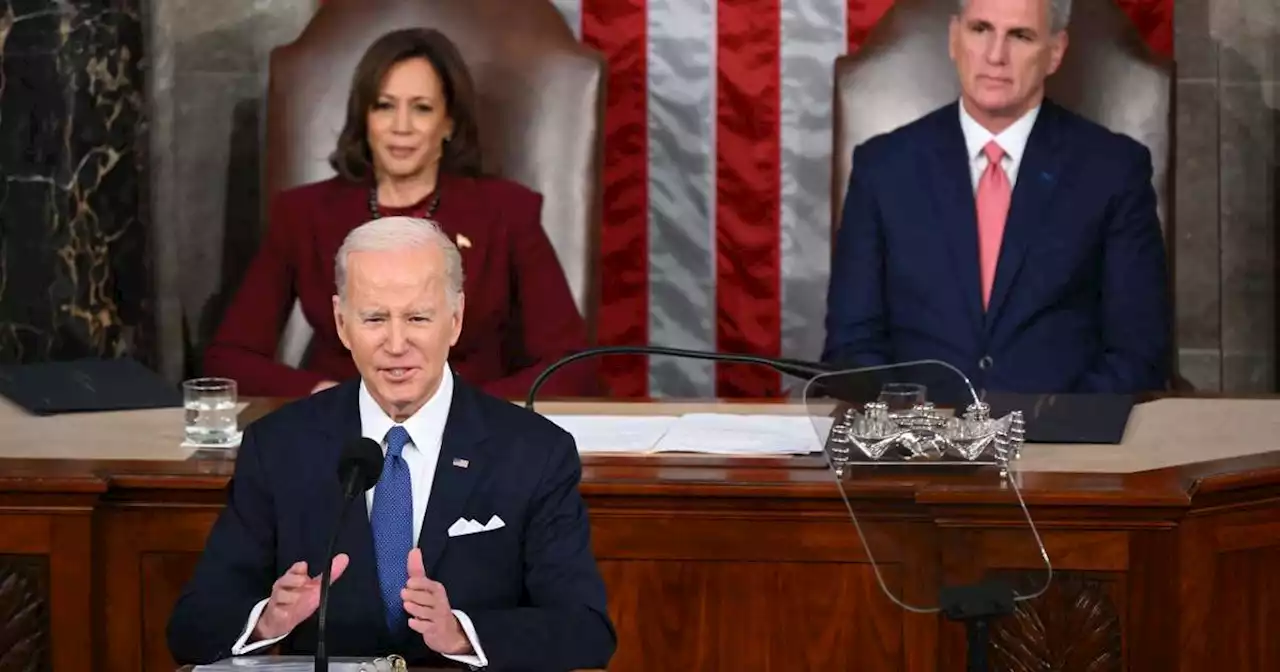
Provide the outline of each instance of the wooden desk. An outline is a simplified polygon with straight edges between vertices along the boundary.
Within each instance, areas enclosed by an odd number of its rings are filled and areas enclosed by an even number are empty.
[[[407,672],[457,672],[458,668],[432,668],[410,667]],[[177,669],[177,672],[193,672],[196,666],[184,666]],[[605,672],[601,670],[577,670],[571,672]]]
[[[963,670],[964,629],[933,614],[906,613],[883,594],[830,473],[818,456],[783,459],[672,455],[586,457],[582,489],[591,509],[594,543],[621,642],[611,672],[666,670]],[[1001,620],[992,636],[996,669],[1050,669],[1131,670],[1280,670],[1280,450],[1132,473],[1021,472],[1021,487],[1054,564],[1053,583],[1042,598],[1021,603],[1017,616]],[[0,459],[0,645],[0,669],[26,669],[14,661],[45,659],[52,670],[77,669],[90,651],[102,671],[173,671],[163,635],[170,607],[190,574],[223,498],[232,463],[227,460]],[[992,474],[956,474],[914,483],[879,477],[849,484],[856,504],[877,509],[877,529],[893,537],[896,552],[880,558],[885,582],[922,601],[931,601],[940,585],[996,573],[1024,584],[1042,577],[1041,561],[1022,540],[1021,513],[1008,487]],[[630,404],[622,410],[657,413],[672,409]],[[582,411],[583,407],[538,405],[542,412]]]
[[[458,668],[434,668],[410,667],[407,672],[457,672]],[[195,666],[184,666],[177,669],[177,672],[194,672]],[[306,659],[294,656],[285,659],[290,661],[299,660],[306,661]],[[602,670],[575,670],[574,672],[605,672]],[[331,664],[337,661],[331,660]]]

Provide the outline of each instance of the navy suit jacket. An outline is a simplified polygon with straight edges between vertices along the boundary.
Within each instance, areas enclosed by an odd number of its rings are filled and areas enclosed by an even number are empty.
[[[471,619],[492,670],[563,670],[605,667],[616,648],[616,635],[607,612],[605,589],[592,553],[587,509],[579,494],[580,460],[571,436],[541,416],[486,394],[457,378],[431,493],[418,543],[428,576],[444,585],[452,608],[464,611]],[[174,608],[168,627],[169,647],[178,664],[207,663],[229,656],[255,604],[269,596],[274,581],[299,559],[317,576],[329,562],[325,551],[343,499],[336,469],[344,442],[359,436],[358,379],[292,403],[251,424],[244,433],[226,506],[212,529],[197,569]],[[334,551],[350,555],[350,565],[330,589],[327,619],[327,649],[330,656],[383,656],[398,652],[415,665],[460,666],[430,651],[416,632],[393,639],[383,615],[371,529],[363,492],[349,509]],[[310,655],[316,650],[315,614],[279,643],[283,654]],[[496,513],[506,525],[494,531],[449,538],[446,529],[461,517],[486,522]],[[453,464],[456,458],[468,461],[465,469]]]
[[[1146,147],[1045,100],[1032,130],[1018,171],[988,309],[984,311],[981,297],[975,198],[957,101],[856,148],[832,263],[823,361],[849,367],[875,366],[927,359],[943,360],[963,371],[978,389],[1032,393],[1104,392],[1127,393],[1166,388],[1171,360],[1171,324],[1165,248],[1157,213],[1150,154]]]

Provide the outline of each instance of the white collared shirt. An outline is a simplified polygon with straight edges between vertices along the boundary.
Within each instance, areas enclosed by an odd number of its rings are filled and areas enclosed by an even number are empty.
[[[1028,140],[1042,106],[1037,105],[1004,130],[998,134],[993,134],[979,123],[966,111],[963,99],[958,106],[961,126],[965,141],[970,168],[973,188],[976,192],[979,180],[989,164],[983,149],[993,138],[1004,151],[1005,155],[1001,162],[1012,188],[1016,186],[1018,170],[1025,153]]]
[[[413,497],[413,540],[417,544],[432,487],[445,425],[450,411],[453,393],[453,376],[449,367],[445,366],[437,390],[419,410],[400,424],[408,434],[410,441],[403,449],[402,456],[409,470]],[[377,441],[381,446],[385,458],[387,448],[385,440],[388,431],[397,424],[377,403],[370,394],[365,383],[361,381],[359,391],[359,411],[362,436]],[[371,516],[376,486],[366,492],[367,511]]]
[[[450,412],[454,386],[453,374],[447,363],[443,368],[441,380],[435,392],[420,409],[401,424],[410,437],[401,454],[409,470],[413,503],[413,539],[417,545],[430,496],[446,423]],[[397,424],[375,401],[362,380],[359,387],[358,400],[362,436],[377,441],[381,446],[385,458],[387,448],[385,439],[388,431]],[[251,610],[245,629],[232,648],[232,656],[239,656],[273,644],[283,639],[288,633],[277,638],[245,644],[268,601],[269,597],[261,601]],[[441,655],[474,667],[487,667],[487,661],[472,622],[466,614],[454,608],[453,613],[458,619],[476,655]],[[366,491],[366,513],[371,516],[376,486]]]

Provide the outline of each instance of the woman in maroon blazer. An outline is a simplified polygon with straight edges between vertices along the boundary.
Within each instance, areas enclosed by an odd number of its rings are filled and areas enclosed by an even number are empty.
[[[466,307],[461,335],[449,361],[458,375],[498,397],[519,398],[526,394],[534,378],[554,360],[586,345],[584,322],[574,303],[562,269],[540,222],[542,196],[513,182],[481,175],[474,92],[468,71],[455,46],[437,30],[413,29],[391,32],[372,44],[355,70],[344,127],[330,161],[338,177],[284,191],[271,200],[269,231],[204,356],[204,374],[236,378],[241,394],[252,396],[303,396],[358,374],[336,334],[331,299],[335,292],[335,256],[348,231],[373,218],[400,215],[434,219],[455,242],[464,262]],[[275,361],[281,327],[296,297],[315,332],[305,371]],[[540,396],[577,396],[599,394],[597,369],[582,361],[556,371],[540,389]]]

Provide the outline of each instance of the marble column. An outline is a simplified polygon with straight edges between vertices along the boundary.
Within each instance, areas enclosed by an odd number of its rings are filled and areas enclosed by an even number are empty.
[[[320,0],[146,0],[152,187],[153,234],[157,251],[157,309],[162,374],[171,381],[199,373],[201,353],[256,249],[263,228],[259,178],[262,96],[266,87],[267,63],[271,49],[294,40],[311,18]]]
[[[152,355],[150,257],[148,240],[145,100],[142,67],[143,33],[137,0],[0,0],[0,254],[0,362],[27,362],[95,356],[133,356],[148,362]]]
[[[1277,279],[1280,275],[1278,256],[1280,217],[1280,55],[1280,4],[1273,0],[1174,0],[1175,54],[1178,65],[1177,97],[1176,216],[1176,260],[1178,331],[1182,374],[1200,389],[1233,393],[1273,392],[1277,389],[1278,341]]]

